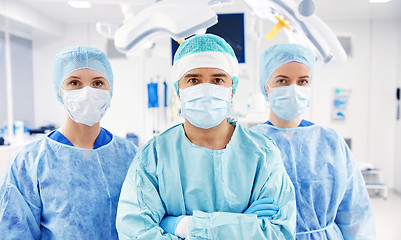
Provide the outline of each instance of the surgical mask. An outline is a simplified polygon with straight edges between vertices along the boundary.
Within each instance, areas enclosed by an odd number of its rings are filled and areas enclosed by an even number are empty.
[[[110,91],[101,89],[93,88],[88,86],[81,89],[71,90],[63,90],[63,99],[64,105],[68,113],[72,120],[76,122],[91,126],[100,121],[103,117],[107,109],[110,105]]]
[[[272,110],[276,115],[282,119],[287,120],[292,120],[302,115],[305,111],[310,105],[311,89],[312,88],[304,86],[300,86],[293,84],[289,86],[270,88],[269,90],[270,102]]]
[[[207,129],[214,127],[221,123],[231,112],[231,105],[232,87],[229,88],[213,84],[203,83],[194,86],[179,90],[181,101],[181,111],[185,118],[193,125],[200,128]]]

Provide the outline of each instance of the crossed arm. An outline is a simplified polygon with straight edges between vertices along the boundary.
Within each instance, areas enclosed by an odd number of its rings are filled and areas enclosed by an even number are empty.
[[[294,239],[295,229],[295,196],[292,184],[282,164],[276,164],[267,176],[260,174],[264,178],[259,180],[260,184],[255,184],[251,200],[251,207],[253,202],[255,202],[254,206],[268,198],[274,199],[273,204],[279,208],[276,214],[269,216],[258,216],[255,209],[244,213],[214,212],[209,213],[200,211],[194,211],[187,225],[184,229],[188,229],[187,235],[180,235],[189,239],[225,239],[231,236],[242,239]],[[175,235],[173,230],[175,222],[168,224],[173,226],[168,230],[164,223],[163,218],[168,215],[158,191],[158,181],[155,168],[150,164],[141,165],[137,158],[130,168],[122,188],[117,214],[117,228],[120,239],[180,239]]]

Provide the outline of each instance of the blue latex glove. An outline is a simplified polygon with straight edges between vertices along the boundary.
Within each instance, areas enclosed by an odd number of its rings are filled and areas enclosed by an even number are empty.
[[[177,217],[175,216],[165,216],[162,220],[159,225],[165,232],[175,235],[175,233],[174,233],[177,226],[180,221],[185,215],[182,215]]]
[[[249,208],[243,212],[245,213],[243,214],[256,214],[258,218],[259,217],[267,217],[268,219],[272,219],[272,216],[278,213],[279,207],[273,204],[274,200],[269,198],[263,198],[258,200],[257,200],[251,204]]]

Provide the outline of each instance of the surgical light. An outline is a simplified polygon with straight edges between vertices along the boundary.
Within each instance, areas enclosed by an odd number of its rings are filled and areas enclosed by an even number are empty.
[[[275,16],[275,17],[278,21],[278,22],[272,30],[266,35],[266,39],[268,40],[272,40],[275,35],[282,29],[280,28],[287,27],[285,28],[289,29],[291,28],[289,24],[283,18],[278,15]]]
[[[66,3],[75,8],[91,8],[92,6],[89,2],[85,1],[69,1]]]
[[[105,28],[111,31],[104,31],[110,35],[114,35],[116,49],[124,53],[132,52],[139,47],[153,38],[163,35],[168,36],[178,41],[200,32],[204,32],[207,28],[217,23],[217,16],[207,1],[191,0],[163,0],[140,11],[127,20],[112,34],[113,30],[110,28]]]
[[[300,2],[293,0],[245,0],[257,16],[263,19],[269,19],[277,24],[268,35],[270,39],[282,28],[287,36],[290,43],[296,43],[309,48],[315,52],[319,60],[327,64],[330,63],[330,65],[341,64],[347,60],[347,56],[342,46],[337,37],[333,32],[314,12],[315,7],[313,0],[304,0]]]
[[[307,17],[312,15],[315,11],[315,5],[313,0],[304,0],[299,4],[298,9],[299,13],[303,16]]]

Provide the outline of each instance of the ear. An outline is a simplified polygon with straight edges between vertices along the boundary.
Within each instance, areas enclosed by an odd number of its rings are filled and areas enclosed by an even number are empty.
[[[270,96],[269,91],[270,93],[270,88],[267,83],[266,87],[265,92],[266,93],[268,102],[270,102]]]
[[[269,94],[269,86],[270,85],[266,84],[265,92],[268,96]]]
[[[64,101],[64,92],[62,88],[60,86],[59,93],[59,94],[62,100]]]

